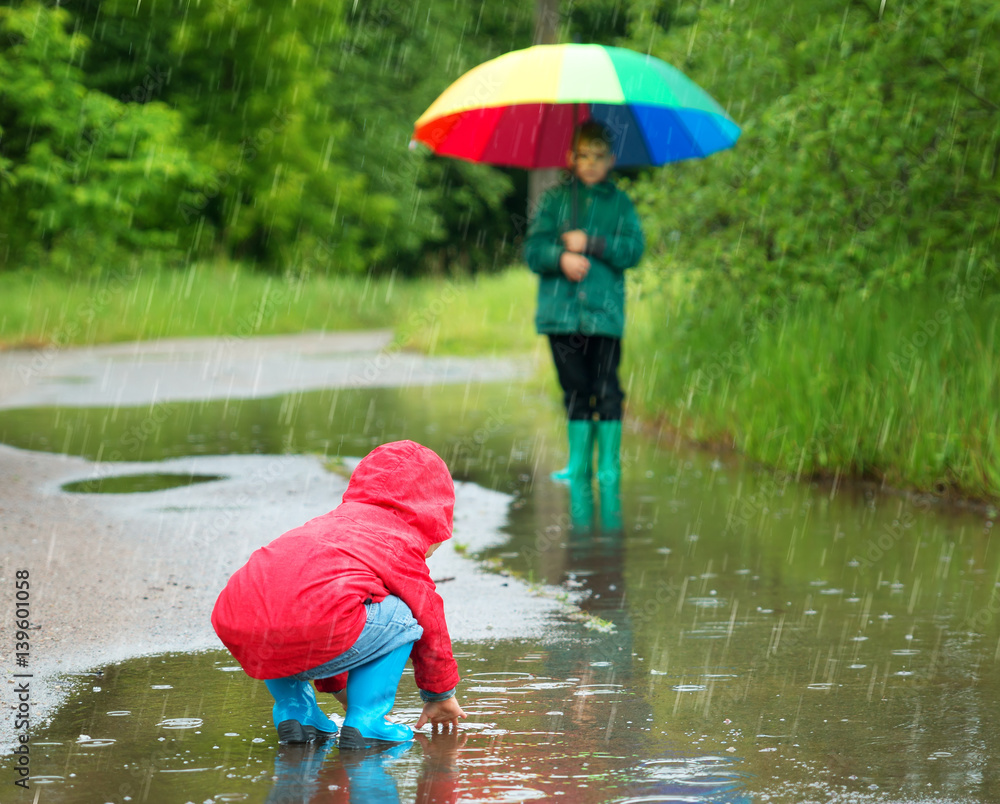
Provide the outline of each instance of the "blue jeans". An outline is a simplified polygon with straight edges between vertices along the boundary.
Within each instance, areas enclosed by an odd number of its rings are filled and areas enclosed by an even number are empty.
[[[305,681],[333,676],[370,662],[420,638],[424,631],[417,622],[408,606],[398,597],[390,595],[378,604],[367,604],[366,623],[362,632],[353,646],[333,659],[319,666],[288,677],[292,679]]]

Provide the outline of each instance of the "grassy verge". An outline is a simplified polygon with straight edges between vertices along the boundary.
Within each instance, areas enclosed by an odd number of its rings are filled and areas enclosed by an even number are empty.
[[[998,424],[1000,368],[996,359],[1000,338],[997,322],[1000,300],[961,289],[947,296],[886,295],[869,299],[849,295],[839,301],[774,299],[769,306],[748,311],[740,298],[721,298],[700,307],[655,290],[637,299],[626,345],[628,365],[632,367],[630,398],[640,415],[662,419],[698,441],[726,441],[747,456],[795,476],[836,475],[878,479],[896,487],[983,500],[1000,501],[1000,428]]]
[[[531,276],[524,270],[454,282],[434,279],[404,280],[348,276],[312,278],[306,281],[265,276],[234,264],[196,265],[182,271],[137,265],[77,281],[56,275],[23,272],[0,274],[0,347],[63,346],[178,337],[267,335],[319,330],[394,328],[399,346],[429,352],[476,354],[531,352],[534,346]]]
[[[845,297],[840,301],[775,299],[767,306],[748,310],[741,298],[714,298],[709,304],[647,272],[632,282],[623,371],[631,414],[664,421],[694,441],[730,444],[749,457],[796,477],[824,474],[882,479],[893,486],[993,501],[1000,501],[1000,368],[998,362],[1000,300],[965,291],[946,297],[915,296]],[[397,345],[429,353],[475,355],[535,353],[545,382],[554,387],[544,343],[533,331],[535,280],[524,268],[462,281],[369,279],[364,277],[313,278],[304,283],[260,275],[234,265],[199,265],[180,272],[148,267],[78,282],[24,273],[0,275],[0,345],[84,344],[169,337],[255,335],[380,327],[393,328]]]

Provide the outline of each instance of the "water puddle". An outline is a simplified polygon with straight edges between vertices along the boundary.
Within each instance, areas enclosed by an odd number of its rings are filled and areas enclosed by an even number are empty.
[[[549,400],[535,389],[517,384],[499,386],[474,383],[459,385],[313,391],[266,398],[193,402],[168,402],[132,407],[51,407],[0,409],[0,442],[23,449],[72,455],[103,462],[146,462],[201,455],[273,454],[312,454],[359,457],[385,441],[408,437],[432,447],[446,460],[456,478],[475,481],[488,488],[510,490],[531,484],[540,410],[550,408]],[[544,411],[551,420],[554,411]]]
[[[98,688],[84,679],[51,724],[33,736],[32,772],[48,801],[395,801],[752,802],[988,801],[999,787],[1000,675],[997,664],[1000,558],[981,514],[936,511],[910,499],[777,481],[774,476],[626,431],[623,440],[622,524],[617,529],[602,526],[600,499],[582,519],[565,489],[546,480],[561,458],[561,420],[552,400],[518,385],[477,386],[308,393],[263,400],[170,405],[157,413],[158,428],[143,427],[149,409],[0,411],[0,438],[12,444],[97,457],[118,450],[129,461],[204,454],[306,452],[359,457],[382,441],[412,437],[441,452],[457,477],[513,493],[504,544],[476,556],[489,566],[579,598],[584,617],[567,622],[568,639],[457,643],[461,702],[470,716],[459,736],[421,734],[413,744],[371,754],[343,755],[334,746],[282,747],[275,742],[266,688],[245,675],[225,652],[138,659],[105,669]],[[410,674],[406,674],[395,713],[412,724],[421,708]],[[0,769],[0,789],[10,789],[10,763]]]
[[[142,493],[164,490],[224,479],[222,475],[206,475],[163,473],[144,473],[138,474],[99,477],[66,483],[61,486],[62,491],[74,493],[90,493],[113,494]]]
[[[459,735],[418,733],[415,742],[380,751],[340,753],[333,742],[306,746],[277,745],[270,719],[271,699],[263,684],[240,673],[220,672],[232,665],[225,651],[143,658],[106,668],[101,691],[79,690],[32,749],[33,783],[60,785],[58,801],[244,801],[295,802],[319,800],[372,802],[451,801],[510,802],[558,798],[585,803],[623,799],[662,802],[665,790],[684,791],[691,801],[720,801],[719,793],[742,787],[746,775],[737,759],[688,751],[677,755],[653,729],[654,711],[622,684],[587,684],[587,675],[569,676],[581,668],[579,653],[505,641],[487,646],[455,644],[464,678],[462,703],[470,717]],[[422,705],[409,673],[403,679],[394,712],[399,719],[413,723]],[[342,712],[331,696],[319,696],[324,709],[339,721]],[[484,666],[503,668],[531,663],[533,672],[479,669]]]

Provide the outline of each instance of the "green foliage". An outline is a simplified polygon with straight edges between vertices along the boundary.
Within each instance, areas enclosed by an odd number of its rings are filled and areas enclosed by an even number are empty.
[[[172,250],[178,243],[168,212],[182,186],[198,177],[198,168],[177,140],[182,124],[179,113],[152,99],[164,76],[146,76],[140,101],[118,100],[84,86],[82,73],[76,66],[90,44],[84,35],[68,33],[69,12],[29,2],[20,6],[0,8],[0,186],[5,200],[0,211],[0,231],[5,237],[0,247],[0,265],[22,261],[63,265],[71,272],[85,272],[89,260],[116,247]]]
[[[316,66],[322,49],[340,41],[345,31],[342,2],[306,0],[292,4],[239,2],[192,3],[185,0],[145,3],[110,0],[85,3],[77,12],[81,27],[95,30],[97,45],[88,61],[94,86],[107,92],[122,92],[148,70],[169,72],[163,97],[184,116],[185,128],[181,137],[204,170],[176,196],[174,215],[180,238],[194,256],[218,250],[276,265],[287,265],[295,252],[296,237],[301,233],[339,233],[326,245],[339,270],[362,270],[373,252],[370,231],[385,225],[392,198],[368,197],[365,177],[343,167],[343,154],[349,147],[344,123],[331,118],[321,96],[334,77]],[[364,218],[366,226],[351,225]]]
[[[534,325],[534,302],[537,291],[537,278],[526,269],[517,268],[492,274],[478,274],[466,280],[438,281],[426,280],[405,285],[410,312],[396,323],[395,332],[398,344],[429,354],[439,353],[474,356],[530,352],[540,346],[547,348],[547,342],[536,335]]]
[[[864,476],[922,490],[1000,499],[996,408],[997,293],[1000,283],[995,254],[1000,205],[1000,128],[997,124],[1000,80],[1000,9],[986,0],[896,4],[817,2],[807,7],[764,1],[736,4],[721,1],[679,6],[665,34],[646,24],[631,31],[633,42],[681,68],[720,101],[744,130],[736,148],[700,161],[677,164],[636,180],[631,190],[647,230],[646,268],[634,278],[626,363],[633,409],[660,419],[694,439],[734,446],[751,458],[794,475]]]
[[[396,1],[356,5],[347,16],[347,34],[340,46],[322,54],[321,63],[337,80],[327,87],[322,100],[330,118],[343,122],[350,148],[343,154],[346,166],[369,179],[369,196],[391,200],[385,225],[358,221],[380,238],[375,263],[408,275],[427,269],[437,272],[494,267],[513,256],[501,246],[511,227],[503,205],[514,184],[505,172],[485,166],[432,156],[424,148],[408,149],[414,121],[451,82],[479,63],[523,44],[530,36],[530,3],[482,5],[475,20],[456,14],[449,1],[410,6]],[[322,265],[322,253],[314,250],[306,254]]]
[[[865,477],[920,491],[1000,500],[1000,438],[994,393],[1000,382],[995,356],[1000,345],[998,298],[982,295],[995,278],[980,263],[963,272],[963,280],[944,292],[888,290],[867,297],[861,293],[844,293],[835,301],[821,296],[797,300],[785,293],[750,302],[732,289],[718,291],[712,305],[695,303],[689,295],[665,290],[649,272],[633,283],[632,316],[625,344],[631,411],[659,419],[695,440],[731,445],[754,460],[779,469],[789,477],[834,476]]]
[[[0,295],[8,302],[0,319],[0,344],[10,346],[48,344],[59,346],[174,337],[248,336],[320,330],[346,330],[390,326],[407,311],[410,294],[398,286],[393,297],[390,280],[368,281],[363,277],[340,275],[306,280],[290,275],[279,277],[253,271],[245,264],[221,262],[197,262],[180,271],[148,258],[120,268],[111,263],[89,277],[68,278],[19,270],[0,274]]]
[[[523,211],[523,198],[507,202],[516,184],[510,172],[440,158],[407,148],[414,120],[448,84],[477,63],[530,42],[533,3],[483,5],[476,15],[457,14],[450,0],[414,6],[391,0],[366,5],[338,0],[194,3],[189,0],[82,0],[69,10],[52,10],[32,3],[4,13],[8,29],[32,26],[29,48],[13,35],[2,53],[7,72],[13,74],[15,61],[38,65],[5,90],[0,164],[10,184],[13,166],[29,160],[24,139],[50,140],[28,111],[41,103],[59,143],[73,142],[97,129],[105,148],[118,156],[111,192],[90,144],[77,161],[87,166],[73,193],[47,188],[59,198],[43,208],[27,197],[17,205],[22,219],[34,215],[47,222],[30,235],[11,221],[7,228],[18,233],[19,254],[9,255],[13,264],[51,259],[59,235],[93,243],[82,262],[110,247],[170,249],[192,260],[222,254],[273,269],[303,274],[379,270],[408,274],[495,268],[514,256],[509,241],[512,211]],[[32,182],[54,163],[46,148],[63,157],[51,141],[32,154]],[[166,164],[174,167],[170,176],[148,177]]]
[[[73,278],[25,270],[0,273],[0,348],[47,345],[62,346],[177,337],[243,337],[317,330],[394,329],[393,349],[418,349],[426,353],[478,355],[528,352],[539,342],[531,325],[534,277],[524,269],[447,281],[436,278],[407,279],[345,275],[318,276],[307,279],[289,272],[280,277],[253,271],[245,264],[215,261],[193,264],[183,270],[175,270],[148,256],[119,266],[110,261],[91,275]]]
[[[524,208],[524,174],[430,156],[407,148],[413,121],[448,84],[473,65],[530,42],[535,3],[485,4],[458,14],[452,0],[410,5],[394,0],[360,3],[332,0],[194,3],[189,0],[81,0],[69,9],[28,2],[0,8],[0,185],[3,189],[3,264],[54,262],[79,271],[99,254],[149,248],[195,258],[218,253],[301,274],[382,270],[406,274],[492,268],[513,258],[518,219]],[[708,298],[720,283],[752,296],[776,292],[836,294],[846,289],[947,284],[969,250],[991,254],[998,229],[1000,143],[998,105],[1000,10],[988,0],[898,5],[820,0],[806,9],[766,0],[686,4],[656,0],[575,0],[559,5],[559,36],[631,46],[674,62],[721,100],[745,131],[734,151],[640,175],[634,190],[648,225],[650,259],[693,275]]]
[[[573,0],[562,4],[561,32],[563,40],[614,45],[618,39],[627,35],[631,23],[634,27],[636,19],[648,19],[654,24],[669,24],[669,11],[661,0],[634,0],[630,3],[617,2],[613,0]]]
[[[951,284],[970,254],[989,255],[998,227],[1000,139],[997,123],[1000,52],[992,45],[1000,36],[1000,11],[987,0],[887,6],[881,19],[877,4],[818,1],[806,10],[761,0],[753,4],[705,3],[685,26],[676,18],[670,32],[656,41],[652,52],[678,65],[719,99],[745,131],[735,150],[702,161],[672,166],[636,187],[650,234],[650,252],[661,266],[693,273],[708,300],[720,286],[734,287],[749,297],[780,293],[836,295],[851,288],[908,288]]]

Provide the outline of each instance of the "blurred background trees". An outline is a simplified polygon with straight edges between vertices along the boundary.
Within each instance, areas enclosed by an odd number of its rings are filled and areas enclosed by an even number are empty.
[[[134,251],[157,252],[176,264],[214,257],[250,262],[262,270],[299,274],[395,271],[404,275],[490,271],[517,261],[527,192],[526,173],[436,158],[408,147],[413,121],[450,82],[478,63],[532,42],[535,2],[456,4],[448,0],[353,2],[346,0],[216,0],[204,4],[183,0],[82,0],[69,6],[19,1],[0,8],[0,267],[48,267],[84,275]],[[951,284],[974,264],[992,267],[1000,209],[1000,48],[1000,8],[988,0],[944,0],[906,4],[703,0],[562,0],[555,26],[562,41],[594,41],[647,51],[681,68],[717,98],[745,130],[733,152],[628,176],[650,237],[647,265],[691,279],[709,299],[720,284],[751,297]]]

